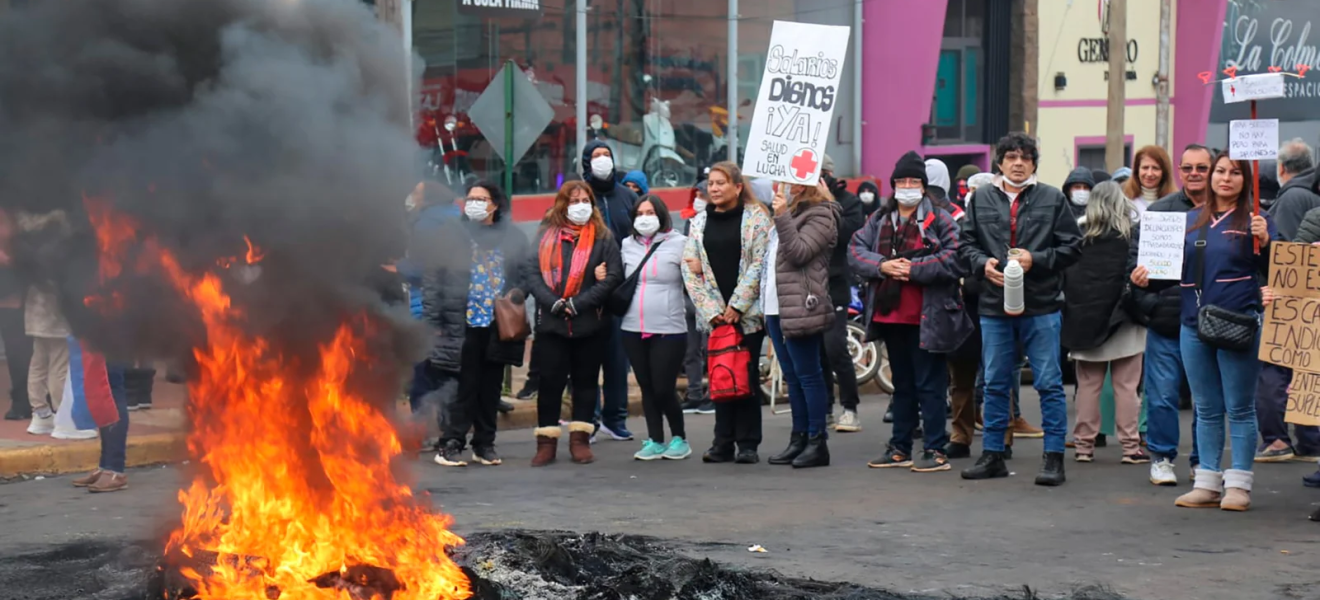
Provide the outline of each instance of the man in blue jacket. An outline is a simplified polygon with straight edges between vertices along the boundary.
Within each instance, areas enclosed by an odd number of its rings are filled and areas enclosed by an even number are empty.
[[[582,178],[591,186],[596,198],[596,204],[606,224],[614,235],[615,242],[621,246],[623,240],[632,233],[631,215],[637,196],[632,190],[618,182],[611,150],[603,141],[594,140],[585,145],[582,158]],[[634,435],[625,427],[628,414],[628,375],[629,365],[623,348],[620,320],[614,319],[609,334],[603,366],[602,407],[600,414],[600,424],[605,433],[616,440],[632,440]]]
[[[1039,153],[1036,141],[1023,132],[1006,135],[997,143],[995,160],[1001,174],[990,185],[977,189],[961,224],[959,256],[970,273],[984,273],[986,284],[979,299],[985,376],[983,453],[976,465],[961,472],[964,479],[1007,477],[1009,473],[1004,461],[1004,440],[1011,418],[1010,393],[1018,363],[1018,347],[1024,348],[1033,372],[1034,385],[1041,398],[1045,453],[1042,467],[1036,478],[1037,485],[1056,486],[1065,482],[1064,463],[1067,411],[1060,357],[1062,273],[1080,258],[1080,232],[1062,191],[1035,180]],[[1005,312],[1005,269],[1010,265],[1010,251],[1023,270],[1021,313],[1011,315]]]

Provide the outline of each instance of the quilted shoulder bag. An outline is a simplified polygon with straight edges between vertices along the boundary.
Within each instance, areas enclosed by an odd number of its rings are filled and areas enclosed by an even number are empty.
[[[1259,320],[1256,315],[1233,311],[1211,304],[1202,304],[1201,300],[1205,269],[1206,235],[1211,226],[1207,225],[1203,226],[1197,240],[1194,244],[1196,266],[1194,272],[1194,288],[1198,304],[1197,325],[1198,338],[1203,342],[1220,349],[1242,352],[1251,352],[1255,344]]]

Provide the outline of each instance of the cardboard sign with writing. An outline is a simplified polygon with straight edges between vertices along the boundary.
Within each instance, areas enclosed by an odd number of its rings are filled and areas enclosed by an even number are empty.
[[[744,156],[743,171],[747,176],[813,186],[818,180],[832,126],[832,117],[839,95],[850,31],[848,27],[774,21],[767,59]]]
[[[1285,417],[1286,422],[1309,425],[1320,425],[1320,247],[1307,244],[1276,242],[1271,244],[1269,284],[1276,297],[1266,310],[1263,320],[1258,358],[1263,361],[1290,368],[1294,371]]]
[[[1151,280],[1181,280],[1187,218],[1185,213],[1147,212],[1141,216],[1138,265],[1146,267]]]
[[[1256,119],[1254,120],[1235,120],[1230,122],[1229,147],[1230,157],[1234,160],[1270,160],[1276,158],[1279,145],[1279,123],[1277,119]]]
[[[1281,73],[1261,73],[1263,74],[1247,75],[1221,81],[1221,87],[1224,103],[1231,103],[1255,100],[1273,99],[1286,97],[1286,89],[1285,76]]]

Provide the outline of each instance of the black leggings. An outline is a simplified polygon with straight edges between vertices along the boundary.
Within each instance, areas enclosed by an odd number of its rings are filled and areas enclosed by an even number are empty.
[[[562,396],[571,376],[572,386],[571,421],[590,423],[594,422],[603,357],[607,343],[607,330],[597,335],[580,338],[569,338],[551,333],[538,333],[532,352],[538,356],[541,370],[537,401],[538,411],[538,427],[553,427],[558,425],[562,412]]]
[[[676,394],[676,380],[681,369],[687,347],[686,334],[651,335],[643,339],[642,334],[624,331],[623,336],[623,345],[640,387],[649,438],[656,443],[664,443],[665,435],[663,426],[666,419],[674,436],[686,438],[683,413]]]
[[[753,393],[747,398],[715,403],[714,448],[724,451],[733,449],[734,445],[743,450],[756,451],[762,440],[762,398],[759,363],[761,349],[767,334],[764,330],[744,335],[743,343],[752,356],[749,362],[749,379]]]

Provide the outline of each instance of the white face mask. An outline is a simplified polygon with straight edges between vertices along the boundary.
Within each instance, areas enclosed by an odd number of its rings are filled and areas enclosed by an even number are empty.
[[[1036,183],[1036,178],[1034,174],[1023,181],[1020,182],[1012,180],[1008,175],[1004,175],[1004,180],[1006,181],[1014,187],[1023,188]]]
[[[899,188],[895,190],[894,197],[897,202],[901,205],[907,207],[915,206],[920,202],[924,195],[922,190],[918,188]]]
[[[567,210],[567,215],[570,221],[577,225],[585,225],[591,218],[595,208],[590,204],[580,204],[570,205]]]
[[[874,202],[875,198],[875,194],[872,192],[866,191],[868,192],[861,192],[859,195],[859,199],[865,204],[870,204]]]
[[[592,175],[599,180],[606,180],[613,176],[614,163],[610,156],[600,156],[592,159],[590,164],[591,166]]]
[[[488,205],[487,201],[466,201],[464,208],[464,213],[471,221],[483,221],[489,216]]]
[[[1071,193],[1071,202],[1079,206],[1086,206],[1090,195],[1090,190],[1078,190]]]
[[[704,212],[707,208],[708,202],[707,200],[700,198],[696,198],[693,203],[693,210],[698,213]]]
[[[658,230],[660,225],[659,220],[657,215],[638,215],[634,222],[634,228],[638,234],[644,237],[649,237],[655,234]]]

